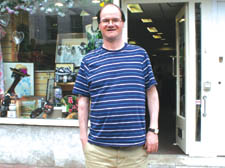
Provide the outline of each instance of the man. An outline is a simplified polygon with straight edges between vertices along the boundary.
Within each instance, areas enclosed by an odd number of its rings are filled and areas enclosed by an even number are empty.
[[[107,4],[97,14],[99,26],[103,37],[103,46],[87,54],[82,61],[73,91],[74,94],[80,95],[78,105],[78,113],[80,128],[80,137],[84,151],[87,168],[126,168],[147,168],[147,154],[158,150],[158,134],[157,136],[159,107],[158,94],[155,85],[157,84],[154,77],[148,54],[143,48],[125,43],[122,38],[122,30],[124,26],[125,18],[123,13],[119,7],[113,4]],[[145,98],[147,97],[150,116],[150,129],[146,135],[145,108]],[[89,135],[88,134],[88,121],[89,103],[91,103],[90,110],[90,121],[91,125]]]

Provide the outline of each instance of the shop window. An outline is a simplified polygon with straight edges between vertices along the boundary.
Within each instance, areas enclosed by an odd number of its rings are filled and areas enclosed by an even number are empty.
[[[80,0],[76,1],[70,0],[66,0],[63,6],[56,7],[51,0],[40,8],[41,4],[35,3],[39,5],[36,9],[33,7],[29,9],[17,11],[20,1],[13,1],[11,5],[18,6],[8,13],[6,7],[0,3],[1,11],[5,10],[4,17],[0,17],[0,56],[3,56],[3,62],[0,58],[1,69],[0,70],[0,118],[41,119],[77,119],[77,97],[71,93],[82,58],[90,51],[101,45],[101,34],[98,30],[98,26],[95,15],[100,8],[100,4],[92,3],[92,0]]]

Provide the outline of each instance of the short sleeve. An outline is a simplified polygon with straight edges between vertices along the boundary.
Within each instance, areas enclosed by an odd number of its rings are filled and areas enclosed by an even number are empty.
[[[143,70],[145,82],[145,88],[147,89],[154,85],[157,85],[157,82],[154,76],[154,75],[152,67],[148,54],[145,51],[143,65]]]
[[[75,83],[73,88],[72,93],[76,95],[81,95],[89,97],[89,92],[88,79],[87,75],[88,69],[84,62],[84,59],[81,63],[81,65],[77,75]]]

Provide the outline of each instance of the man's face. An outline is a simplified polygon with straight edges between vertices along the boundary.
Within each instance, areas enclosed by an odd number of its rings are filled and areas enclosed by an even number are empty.
[[[103,37],[103,39],[109,41],[122,40],[122,31],[124,24],[124,23],[121,19],[121,14],[118,8],[112,5],[108,5],[102,10],[100,16],[100,20],[99,29],[101,30]]]

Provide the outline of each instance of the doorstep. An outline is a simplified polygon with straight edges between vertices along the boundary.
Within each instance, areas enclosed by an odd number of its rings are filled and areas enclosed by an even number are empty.
[[[149,156],[149,167],[147,168],[199,168],[203,167],[214,168],[225,168],[225,157],[198,157],[183,155],[178,155],[156,154],[152,154],[150,155]]]

